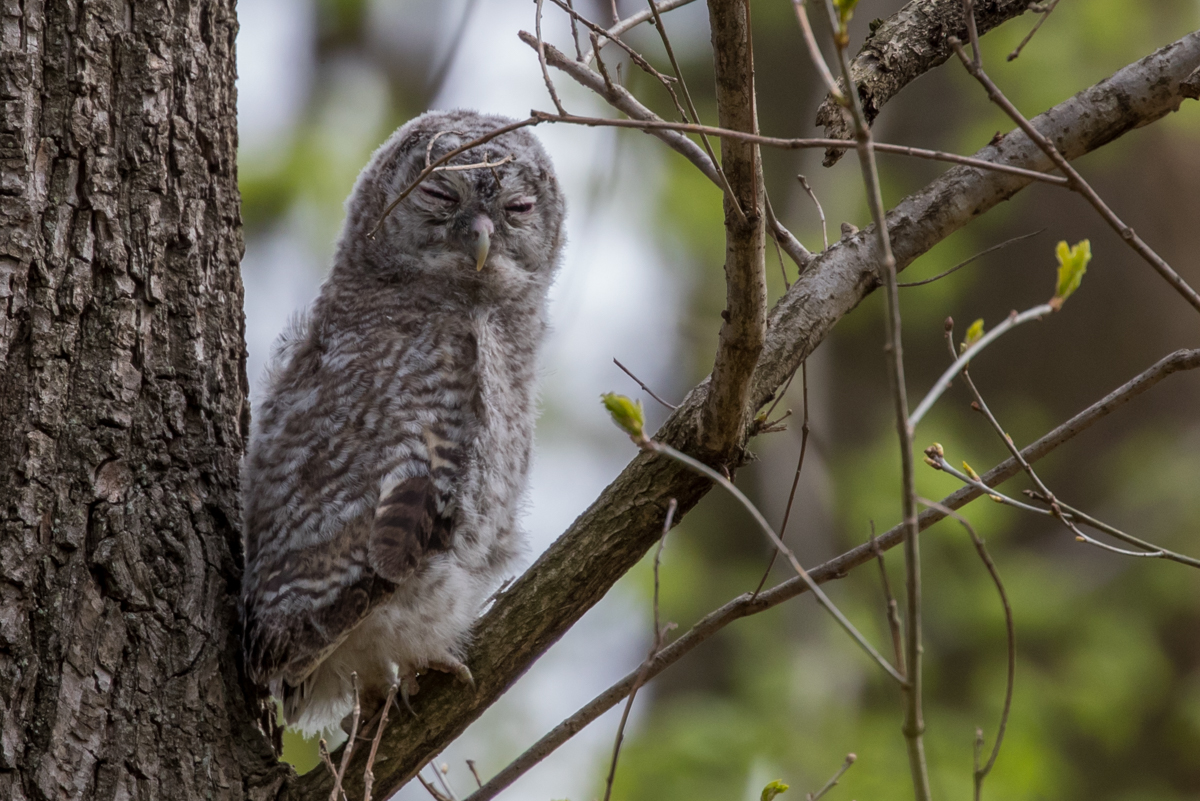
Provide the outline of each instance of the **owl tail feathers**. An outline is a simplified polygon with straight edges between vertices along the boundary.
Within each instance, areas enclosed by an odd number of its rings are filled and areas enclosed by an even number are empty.
[[[272,683],[272,693],[281,703],[285,725],[299,731],[305,738],[336,728],[353,709],[353,698],[345,692],[345,688],[327,671],[316,670],[297,685],[292,685],[281,678]]]

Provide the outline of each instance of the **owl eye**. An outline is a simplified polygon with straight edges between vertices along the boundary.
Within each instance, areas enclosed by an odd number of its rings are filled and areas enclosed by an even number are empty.
[[[450,191],[425,184],[421,184],[420,189],[425,195],[447,203],[456,203],[459,199],[457,195]]]
[[[505,206],[505,210],[511,213],[521,214],[530,212],[534,207],[534,200],[527,198],[520,198],[509,203]]]

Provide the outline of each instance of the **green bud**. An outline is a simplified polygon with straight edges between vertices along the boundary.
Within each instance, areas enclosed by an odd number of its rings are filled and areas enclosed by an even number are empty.
[[[1071,294],[1079,288],[1088,264],[1091,258],[1090,241],[1085,239],[1070,248],[1065,241],[1060,241],[1056,247],[1056,255],[1059,265],[1057,272],[1057,284],[1054,297],[1050,300],[1050,305],[1057,311]]]
[[[960,353],[964,352],[973,344],[982,338],[985,329],[984,324],[984,320],[981,318],[973,322],[967,331],[964,340],[960,346]]]
[[[602,403],[609,413],[614,423],[636,441],[646,439],[643,432],[644,420],[643,406],[640,400],[635,402],[625,396],[614,393],[606,393],[601,396]]]
[[[789,785],[785,784],[780,780],[774,780],[765,786],[761,794],[760,801],[772,801],[779,795],[785,792],[789,789]]]

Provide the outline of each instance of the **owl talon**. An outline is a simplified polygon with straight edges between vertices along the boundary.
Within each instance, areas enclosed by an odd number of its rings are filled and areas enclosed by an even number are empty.
[[[460,664],[454,672],[455,677],[462,683],[470,687],[474,693],[477,689],[476,684],[472,674],[468,667],[464,664]]]
[[[416,673],[411,673],[400,678],[398,684],[398,695],[404,706],[415,719],[418,716],[410,702],[410,696],[418,694],[419,689],[416,679]]]

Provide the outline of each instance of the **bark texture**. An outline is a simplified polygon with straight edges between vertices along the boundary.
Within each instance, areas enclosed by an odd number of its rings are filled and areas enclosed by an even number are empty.
[[[912,0],[897,12],[875,26],[850,66],[868,126],[872,124],[884,105],[912,81],[948,60],[953,52],[947,41],[952,34],[965,42],[968,38],[962,0]],[[1029,10],[1030,0],[975,0],[975,15],[978,34],[982,36],[997,26]],[[854,139],[854,127],[847,114],[830,96],[818,108],[816,124],[824,128],[826,137],[850,140]],[[848,151],[828,149],[823,164],[828,167],[837,162]],[[839,77],[838,86],[845,92],[845,80]]]
[[[0,11],[0,530],[0,794],[5,799],[238,798],[269,796],[286,776],[252,721],[239,676],[235,602],[241,569],[237,476],[248,412],[239,257],[242,249],[237,173],[233,0],[151,2],[7,0]]]
[[[744,422],[748,413],[748,392],[750,376],[762,350],[765,333],[767,300],[764,260],[765,248],[764,192],[760,154],[757,145],[730,139],[721,139],[721,160],[733,197],[724,196],[726,253],[725,266],[727,297],[712,374],[711,388],[701,416],[701,438],[706,451],[726,459],[732,450],[743,445]],[[744,0],[709,0],[709,12],[713,48],[719,125],[725,129],[758,133],[749,3]]]

